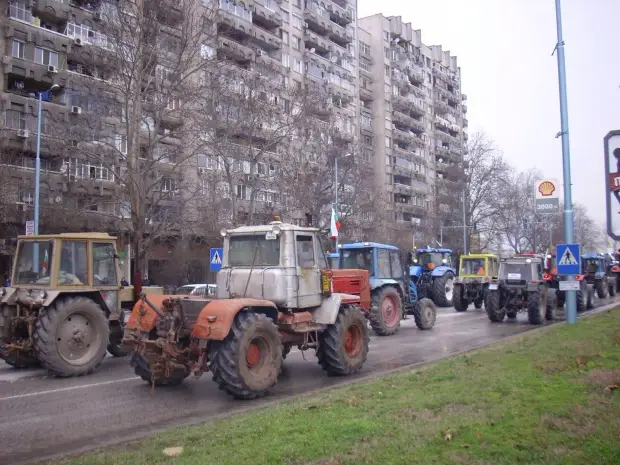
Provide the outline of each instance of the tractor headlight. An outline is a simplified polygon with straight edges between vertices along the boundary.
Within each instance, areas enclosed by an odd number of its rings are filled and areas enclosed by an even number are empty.
[[[526,258],[526,263],[528,263],[528,264],[532,262],[532,260],[528,258],[527,260]]]
[[[220,231],[220,235],[223,237],[225,237],[227,234],[227,230],[224,228],[223,227]]]
[[[447,259],[443,258],[445,259],[442,259],[442,263],[446,264],[447,263]]]
[[[272,228],[272,232],[277,235],[279,235],[281,232],[281,227],[278,225],[274,225]]]

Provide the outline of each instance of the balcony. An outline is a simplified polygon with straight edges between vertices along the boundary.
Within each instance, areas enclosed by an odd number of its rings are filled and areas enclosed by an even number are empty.
[[[435,148],[435,154],[436,158],[441,157],[448,157],[450,156],[450,152],[447,146],[444,146],[440,144],[437,144]]]
[[[423,70],[417,67],[409,67],[408,71],[407,69],[407,74],[409,78],[411,83],[415,85],[422,85],[425,81],[425,74]]]
[[[277,30],[269,30],[262,27],[254,23],[251,31],[255,41],[257,41],[262,48],[273,50],[277,50],[281,49],[282,45],[282,39],[278,35]]]
[[[462,123],[463,121],[463,126],[464,128],[468,127],[468,119],[464,117],[463,116]]]
[[[281,54],[278,52],[272,52],[271,56],[268,52],[259,49],[256,53],[256,58],[257,62],[263,63],[267,67],[277,72],[281,72],[283,67]]]
[[[335,23],[330,21],[329,39],[342,46],[345,46],[353,41],[353,34],[343,27]]]
[[[393,137],[395,141],[402,141],[408,144],[412,142],[413,142],[413,135],[408,131],[396,128],[393,128]]]
[[[442,115],[447,113],[450,112],[450,108],[447,102],[442,100],[437,94],[434,98],[434,105],[436,114],[442,114]]]
[[[467,111],[467,106],[464,102],[462,105],[462,109],[463,113],[465,113],[466,115]]]
[[[250,62],[254,57],[254,50],[247,45],[236,41],[230,38],[220,36],[218,39],[218,53],[229,57],[238,62]]]
[[[334,49],[334,45],[325,37],[322,36],[311,30],[307,29],[305,32],[304,39],[306,49],[313,48],[318,52],[326,54],[330,52]]]
[[[374,100],[372,92],[370,89],[363,87],[359,86],[359,92],[360,100],[364,101],[365,102],[370,102]]]
[[[327,0],[325,3],[325,9],[329,14],[332,21],[337,23],[343,26],[350,24],[353,20],[351,13],[345,8],[332,1]]]
[[[253,19],[255,23],[260,23],[261,26],[268,28],[272,28],[281,27],[283,23],[279,5],[274,1],[270,1],[269,3],[273,9],[265,7],[256,1],[252,4],[254,4],[254,10]]]

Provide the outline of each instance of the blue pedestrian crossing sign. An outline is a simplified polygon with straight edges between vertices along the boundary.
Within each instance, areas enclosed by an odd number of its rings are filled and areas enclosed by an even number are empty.
[[[218,271],[222,268],[223,250],[222,248],[210,248],[210,270],[214,272]]]
[[[575,275],[580,274],[581,270],[580,244],[558,244],[556,248],[557,266],[557,275]]]

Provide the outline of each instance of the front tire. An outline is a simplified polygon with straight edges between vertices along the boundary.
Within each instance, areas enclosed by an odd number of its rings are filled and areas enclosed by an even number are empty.
[[[594,285],[598,298],[603,299],[608,297],[608,286],[607,282],[601,279],[596,281],[595,286]]]
[[[219,388],[238,399],[252,399],[263,396],[276,384],[282,365],[282,345],[281,338],[276,325],[266,315],[242,311],[236,315],[228,336],[214,354],[210,367],[213,373],[213,380],[218,384]]]
[[[89,374],[97,368],[105,356],[109,339],[109,325],[103,309],[93,300],[83,297],[73,297],[59,301],[53,306],[42,310],[36,323],[34,334],[34,345],[37,356],[43,366],[54,376],[69,377]]]
[[[588,287],[586,282],[582,280],[580,283],[580,288],[577,292],[576,300],[577,310],[578,313],[585,311],[587,307],[588,292]]]
[[[554,289],[547,289],[547,293],[546,312],[545,317],[547,321],[553,321],[554,317],[554,310],[556,306],[556,294]]]
[[[432,289],[432,294],[435,304],[441,307],[450,307],[453,305],[454,287],[454,275],[450,272],[446,272],[443,276],[437,277],[433,280]]]
[[[414,314],[414,317],[416,325],[420,330],[428,330],[433,328],[436,321],[437,314],[437,310],[432,300],[427,298],[422,298],[416,305],[416,310]]]
[[[467,310],[469,303],[467,299],[464,295],[463,285],[459,284],[454,284],[453,291],[453,306],[457,312],[463,312]]]
[[[329,325],[319,336],[319,345],[316,353],[319,365],[330,375],[337,376],[345,376],[354,374],[360,371],[367,357],[369,349],[369,333],[364,315],[358,309],[346,307],[340,310],[336,321],[333,325]]]
[[[616,279],[614,276],[614,278],[608,281],[608,292],[610,297],[614,297],[616,294]]]
[[[488,317],[491,322],[500,323],[504,320],[506,313],[504,308],[500,308],[500,296],[498,291],[489,291],[487,297],[486,310]]]
[[[539,325],[544,323],[545,316],[546,312],[546,299],[546,294],[543,296],[539,290],[528,293],[528,299],[527,303],[528,317],[528,322],[533,325]]]
[[[369,314],[370,325],[375,333],[380,336],[388,336],[396,333],[400,325],[402,310],[402,300],[400,295],[394,287],[383,287],[376,292],[372,299],[372,308]]]

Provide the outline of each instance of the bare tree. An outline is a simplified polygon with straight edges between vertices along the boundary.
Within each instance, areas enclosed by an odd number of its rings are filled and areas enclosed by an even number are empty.
[[[68,68],[76,73],[68,87],[73,112],[66,136],[69,158],[66,168],[69,175],[107,181],[108,207],[101,213],[119,223],[120,228],[130,239],[135,257],[134,283],[139,288],[145,259],[152,245],[171,236],[178,236],[196,220],[193,201],[200,188],[197,178],[195,161],[200,145],[199,134],[192,118],[195,113],[194,97],[201,88],[203,74],[211,67],[209,41],[212,37],[212,8],[205,8],[200,0],[181,0],[173,5],[167,0],[104,2],[101,18],[105,34],[92,31],[72,30],[75,40],[68,54]]]

